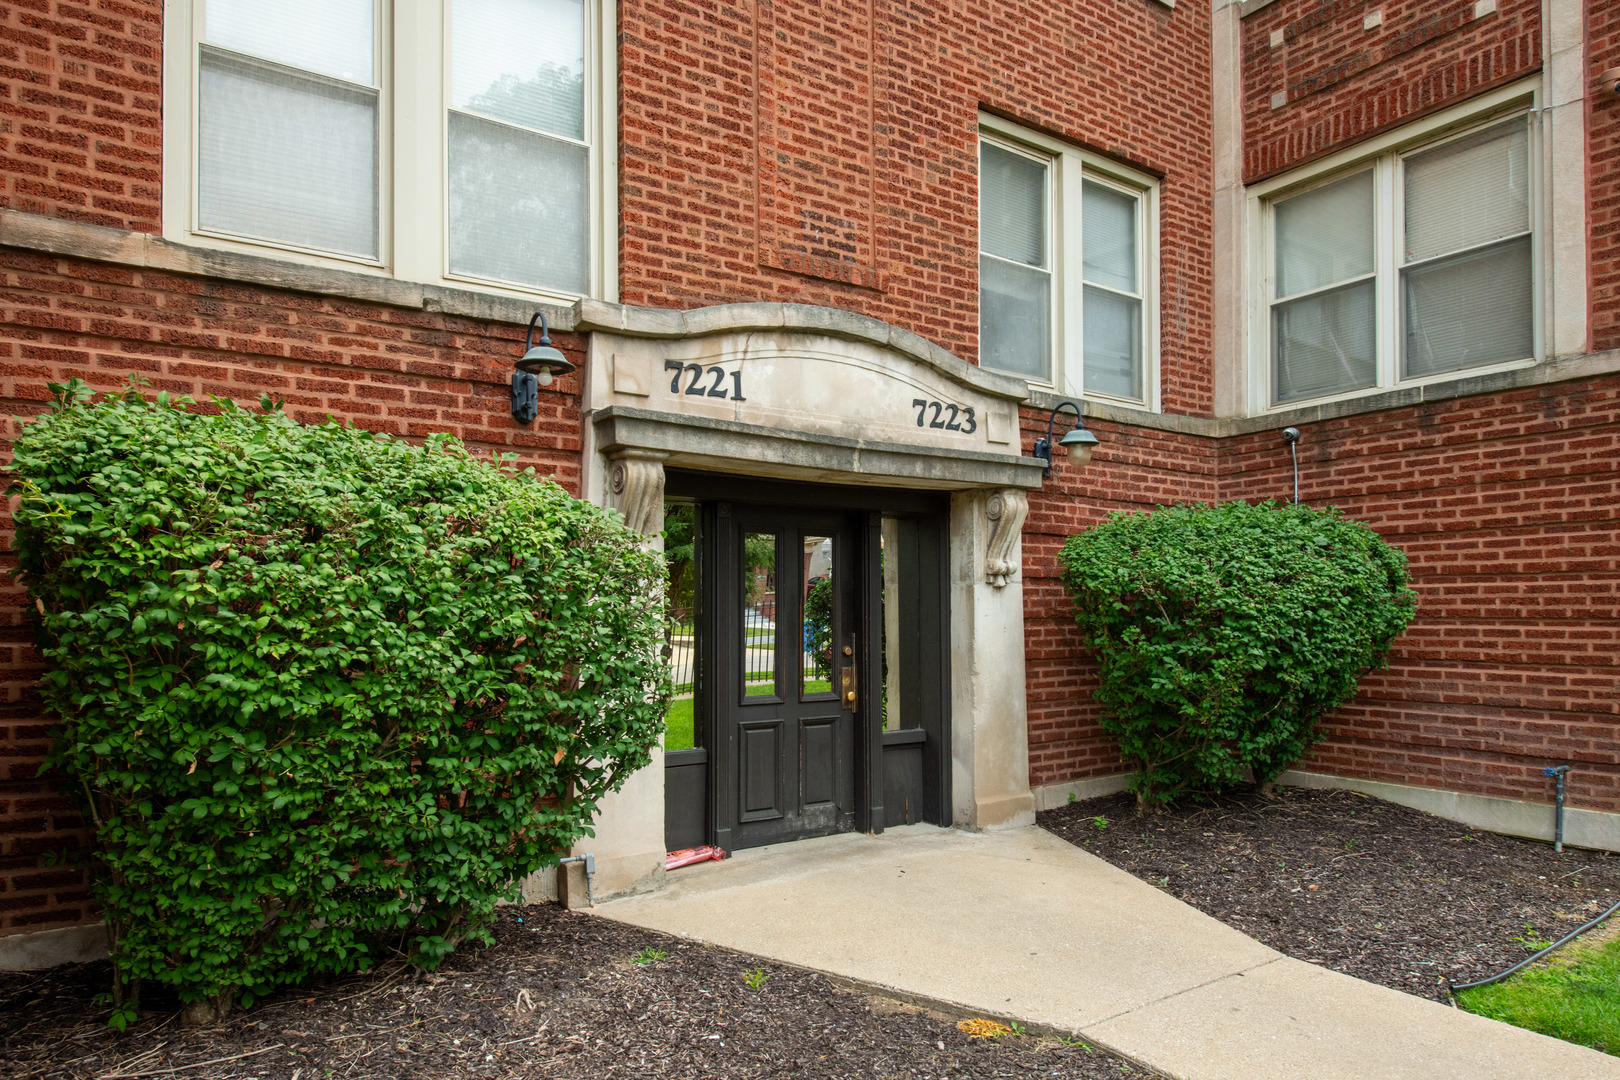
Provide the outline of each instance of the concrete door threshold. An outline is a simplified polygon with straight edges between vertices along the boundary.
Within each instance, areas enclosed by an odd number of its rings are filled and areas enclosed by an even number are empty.
[[[672,872],[664,890],[599,904],[596,915],[827,973],[908,1000],[1077,1035],[1167,1076],[1197,1080],[1332,1080],[1532,1077],[1548,1080],[1620,1077],[1617,1059],[1288,958],[1035,826],[980,834],[913,825],[874,836],[851,834],[745,851],[722,863],[701,864]]]

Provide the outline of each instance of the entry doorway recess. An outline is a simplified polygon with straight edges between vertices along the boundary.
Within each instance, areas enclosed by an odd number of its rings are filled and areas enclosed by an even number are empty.
[[[946,588],[948,500],[939,493],[784,483],[670,470],[665,491],[666,551],[670,564],[667,642],[675,694],[669,713],[665,759],[666,845],[671,850],[708,843],[732,850],[848,831],[878,832],[890,824],[950,821],[949,615]]]

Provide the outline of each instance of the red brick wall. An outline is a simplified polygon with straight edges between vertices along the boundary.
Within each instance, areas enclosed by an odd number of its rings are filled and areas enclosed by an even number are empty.
[[[1407,554],[1420,600],[1417,617],[1393,653],[1391,668],[1367,676],[1359,696],[1330,719],[1328,740],[1303,767],[1325,772],[1536,801],[1551,795],[1541,767],[1571,762],[1570,799],[1575,806],[1620,811],[1620,376],[1470,398],[1301,427],[1301,500],[1316,506],[1331,504],[1370,524]],[[1233,440],[1222,452],[1221,498],[1287,497],[1291,484],[1286,451],[1275,431]]]
[[[1591,809],[1620,811],[1620,376],[1487,395],[1304,426],[1300,448],[1300,498],[1368,522],[1407,554],[1420,601],[1416,619],[1394,649],[1390,668],[1366,676],[1358,697],[1328,719],[1326,742],[1300,767],[1333,774],[1530,800],[1551,798],[1542,767],[1570,762],[1570,802]],[[1274,429],[1219,442],[1098,424],[1102,444],[1086,470],[1058,466],[1044,491],[1033,497],[1024,539],[1031,779],[1037,785],[1118,773],[1122,768],[1095,722],[1091,668],[1081,652],[1054,563],[1063,538],[1115,509],[1149,509],[1158,502],[1290,498],[1293,478],[1285,445]],[[1045,417],[1025,416],[1026,445],[1045,430]]]
[[[84,0],[80,2],[10,0],[0,6],[0,207],[154,234],[160,230],[162,0]]]
[[[1124,769],[1111,738],[1097,726],[1098,707],[1090,697],[1096,684],[1094,667],[1084,656],[1074,621],[1072,604],[1058,577],[1058,554],[1066,537],[1098,523],[1115,510],[1146,511],[1169,503],[1211,501],[1217,498],[1218,440],[1088,420],[1101,441],[1090,465],[1082,468],[1069,463],[1062,448],[1055,451],[1053,473],[1040,491],[1033,492],[1022,538],[1030,783],[1035,786],[1118,774]],[[1046,433],[1048,413],[1027,409],[1022,411],[1023,445],[1027,448]],[[1071,422],[1067,413],[1059,423]]]
[[[320,422],[331,416],[369,429],[410,437],[449,430],[477,448],[514,452],[576,493],[579,477],[578,376],[564,377],[540,394],[540,418],[523,428],[509,416],[511,363],[520,352],[525,328],[442,315],[0,249],[0,455],[9,455],[10,441],[48,398],[46,384],[79,377],[98,389],[116,389],[132,371],[148,379],[153,389],[192,396],[205,404],[211,395],[252,404],[265,392],[286,402],[289,413],[303,422]],[[40,661],[23,589],[0,578],[0,933],[82,922],[89,902],[78,871],[41,869],[40,854],[77,846],[81,823],[52,780],[35,777],[50,736],[35,687]],[[577,363],[584,363],[579,338],[558,334],[554,340]],[[10,552],[13,525],[8,510],[0,520],[0,550]],[[0,570],[13,565],[9,555],[0,558]]]
[[[1475,0],[1281,0],[1244,19],[1242,32],[1245,133],[1244,170],[1248,182],[1273,175],[1541,69],[1540,0],[1496,0],[1497,11],[1474,19]],[[1366,30],[1364,20],[1377,11],[1382,24]],[[1286,104],[1273,109],[1273,96],[1286,94]],[[1276,47],[1269,42],[1279,28],[1284,38]]]
[[[621,3],[621,298],[628,304],[683,308],[742,299],[827,304],[893,322],[971,360],[977,357],[977,113],[981,106],[1163,176],[1161,301],[1165,408],[1194,414],[1210,411],[1211,123],[1208,11],[1196,3],[1168,9],[1150,0],[1069,0],[1011,3],[976,0],[766,0],[758,6],[628,0]]]
[[[1588,131],[1590,160],[1588,178],[1589,237],[1591,264],[1591,334],[1595,350],[1620,348],[1620,94],[1615,94],[1613,81],[1601,85],[1595,81],[1598,74],[1620,67],[1620,4],[1598,0],[1588,0]]]

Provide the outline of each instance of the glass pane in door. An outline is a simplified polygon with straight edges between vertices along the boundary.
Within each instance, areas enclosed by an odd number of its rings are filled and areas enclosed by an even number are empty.
[[[776,697],[776,640],[777,594],[776,537],[774,533],[744,532],[743,537],[742,627],[743,691],[745,697]]]
[[[801,542],[802,638],[800,673],[802,695],[807,698],[814,695],[831,693],[834,666],[833,617],[834,580],[833,539],[825,536],[804,535]]]
[[[701,725],[696,724],[694,711],[697,605],[701,592],[699,581],[700,561],[697,556],[696,507],[691,504],[666,503],[664,530],[667,572],[664,647],[673,689],[666,716],[665,751],[695,748],[705,744]]]
[[[901,642],[900,629],[899,573],[900,569],[899,541],[900,523],[896,518],[885,516],[881,523],[880,562],[882,588],[880,596],[883,664],[881,705],[883,730],[899,729],[902,700],[898,677],[900,672],[899,651]]]

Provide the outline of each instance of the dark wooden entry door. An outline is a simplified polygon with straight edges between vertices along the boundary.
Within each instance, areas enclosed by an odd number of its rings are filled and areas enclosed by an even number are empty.
[[[672,550],[668,646],[676,697],[671,703],[665,755],[665,840],[670,851],[710,842],[729,850],[842,831],[871,831],[918,822],[950,824],[950,708],[947,501],[940,493],[793,483],[671,469],[666,474],[666,542]]]
[[[864,556],[860,516],[832,512],[750,507],[721,503],[714,518],[714,679],[712,694],[718,739],[712,748],[716,786],[716,841],[724,849],[738,849],[851,830],[856,826],[855,753],[861,650],[856,638],[858,569]]]

